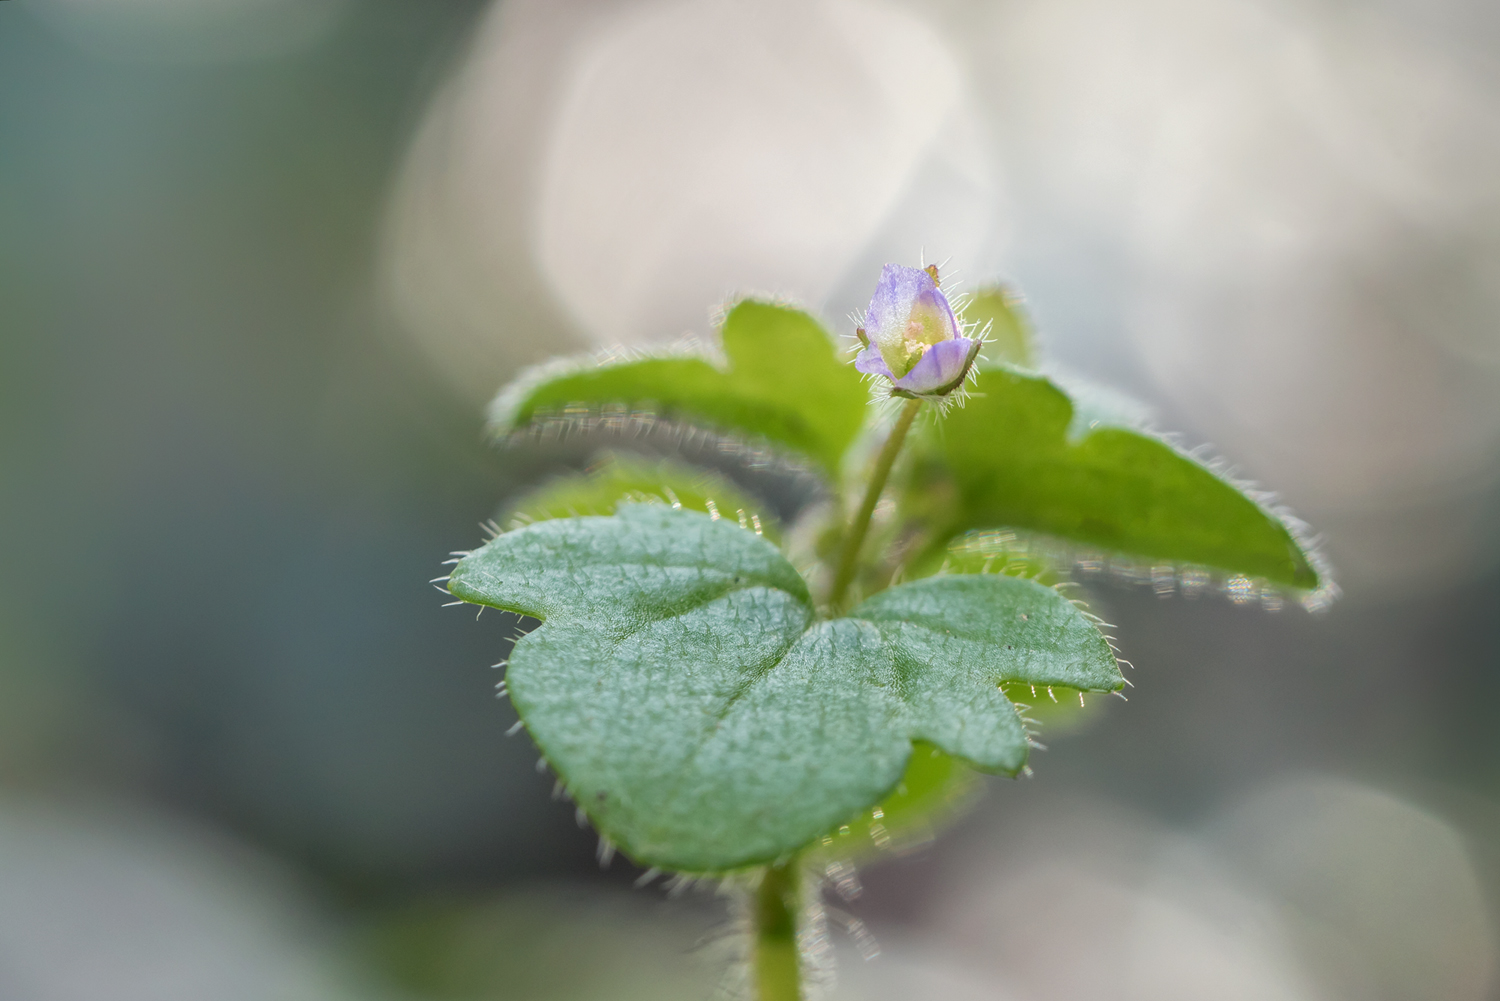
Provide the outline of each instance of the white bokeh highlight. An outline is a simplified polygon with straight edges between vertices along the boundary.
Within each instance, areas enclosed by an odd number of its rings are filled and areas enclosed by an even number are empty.
[[[400,320],[454,384],[471,397],[489,396],[517,365],[584,345],[643,344],[709,331],[713,311],[729,297],[752,292],[792,298],[836,321],[867,300],[881,262],[947,261],[954,272],[980,275],[992,272],[1003,237],[1003,198],[984,132],[953,55],[941,36],[914,13],[876,2],[821,0],[810,3],[590,3],[522,0],[494,7],[418,132],[393,195],[384,244],[384,286]]]
[[[1416,7],[1288,6],[1255,0],[1060,0],[929,5],[833,0],[800,4],[663,0],[518,0],[493,7],[421,124],[393,193],[382,254],[382,287],[398,319],[457,390],[478,405],[523,364],[586,348],[646,344],[709,331],[716,306],[741,293],[780,295],[812,308],[845,333],[884,263],[946,262],[945,280],[1016,279],[1036,314],[1050,356],[1067,370],[1139,395],[1190,444],[1209,443],[1246,477],[1274,489],[1321,533],[1351,601],[1484,570],[1500,535],[1485,528],[1500,480],[1500,117],[1489,78],[1413,27]]]
[[[950,133],[965,119],[964,90],[954,60],[937,34],[909,14],[874,4],[831,0],[817,3],[668,3],[639,8],[630,19],[586,45],[548,141],[535,244],[544,273],[590,335],[603,342],[641,343],[705,326],[708,306],[745,289],[768,290],[819,306],[900,205],[903,195],[930,152],[943,147],[951,160],[975,159],[974,147],[948,146]],[[926,234],[934,251],[972,261],[986,239],[987,218],[966,212],[939,221]],[[921,243],[907,249],[915,265]]]

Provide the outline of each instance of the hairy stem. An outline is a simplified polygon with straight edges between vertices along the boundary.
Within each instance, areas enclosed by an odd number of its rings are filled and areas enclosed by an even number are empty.
[[[879,454],[859,510],[846,533],[828,602],[835,611],[839,609],[856,574],[859,554],[867,535],[873,514],[893,466],[922,402],[920,398],[912,398],[906,404]]]
[[[757,1001],[797,1001],[801,1000],[799,954],[796,932],[799,894],[796,860],[768,867],[755,893],[754,918],[755,923],[754,976]]]

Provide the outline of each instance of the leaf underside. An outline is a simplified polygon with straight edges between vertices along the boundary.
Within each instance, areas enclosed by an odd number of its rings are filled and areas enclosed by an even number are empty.
[[[1027,732],[999,686],[1010,681],[1100,691],[1121,687],[1117,664],[1103,637],[1058,592],[1029,580],[1001,575],[941,576],[887,589],[838,620],[817,619],[804,580],[770,542],[727,521],[657,506],[624,505],[616,515],[541,522],[500,536],[457,564],[448,586],[455,596],[545,620],[515,646],[506,678],[513,702],[548,761],[599,830],[641,863],[685,871],[721,871],[785,856],[873,805],[897,785],[918,740],[988,771],[1013,773],[1025,765]]]

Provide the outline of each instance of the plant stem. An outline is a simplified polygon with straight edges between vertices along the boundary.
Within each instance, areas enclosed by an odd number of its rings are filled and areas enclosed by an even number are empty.
[[[829,597],[828,604],[837,611],[855,575],[858,564],[858,556],[869,530],[870,522],[893,466],[922,402],[920,398],[912,398],[906,404],[878,456],[860,508],[847,532]]]
[[[754,975],[757,1001],[801,1001],[799,955],[796,932],[799,903],[798,876],[795,859],[784,864],[768,866],[756,893],[754,914],[755,928]]]

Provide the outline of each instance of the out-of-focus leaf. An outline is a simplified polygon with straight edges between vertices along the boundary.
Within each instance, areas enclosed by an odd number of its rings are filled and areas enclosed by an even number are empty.
[[[652,461],[612,454],[587,472],[561,476],[521,496],[500,519],[508,530],[537,521],[558,518],[614,514],[621,503],[656,503],[723,517],[778,543],[779,524],[773,515],[765,512],[765,505],[746,494],[724,477],[670,461]]]
[[[842,456],[864,423],[869,396],[856,370],[840,359],[832,339],[812,317],[799,310],[748,299],[732,308],[720,332],[727,370],[699,357],[653,357],[611,362],[589,362],[560,369],[547,365],[525,375],[500,395],[492,412],[492,424],[502,432],[521,427],[542,413],[577,405],[600,406],[619,403],[653,407],[660,414],[738,434],[761,437],[806,456],[836,477]]]
[[[982,287],[968,298],[963,307],[963,319],[966,325],[971,323],[977,332],[984,332],[986,343],[982,352],[989,363],[1001,362],[1030,367],[1036,362],[1036,343],[1034,331],[1022,308],[1021,300],[1014,292],[1003,286],[992,285]]]
[[[500,536],[457,564],[448,587],[459,598],[544,619],[544,624],[515,645],[507,677],[514,706],[569,792],[602,832],[639,862],[683,871],[719,871],[778,858],[803,847],[888,796],[906,773],[914,741],[924,741],[983,770],[1012,773],[1024,766],[1028,750],[1026,729],[1000,688],[1008,681],[1112,691],[1123,682],[1105,640],[1066,598],[1039,583],[1002,575],[936,577],[894,587],[861,604],[846,619],[818,620],[802,578],[769,542],[733,524],[692,512],[632,504],[613,516],[547,520]]]
[[[931,492],[934,483],[948,477],[952,484],[946,512],[940,516],[942,540],[973,528],[1012,527],[1050,535],[1100,549],[1148,559],[1200,565],[1309,591],[1323,583],[1309,558],[1284,522],[1208,467],[1153,436],[1095,418],[1079,429],[1075,401],[1050,379],[997,364],[980,373],[969,399],[926,435],[915,487]]]
[[[846,820],[807,849],[805,858],[828,867],[828,875],[835,883],[854,872],[842,867],[891,851],[898,852],[928,840],[964,811],[981,789],[981,775],[969,765],[929,743],[917,742],[897,787],[875,805]]]
[[[438,1001],[698,1001],[709,996],[723,973],[687,948],[700,933],[688,915],[667,914],[640,895],[592,891],[579,887],[547,886],[516,892],[485,902],[462,899],[428,899],[376,914],[357,943],[360,959],[389,980],[402,997]]]

